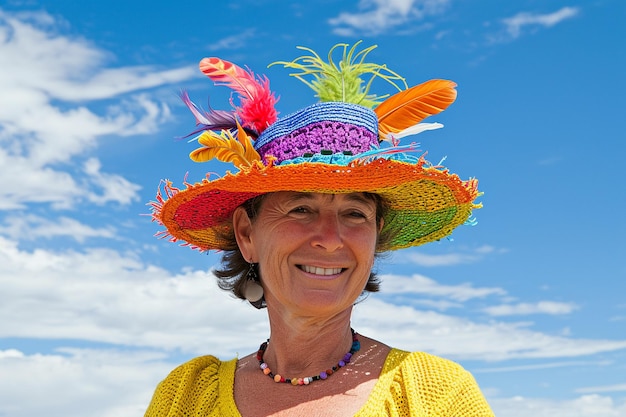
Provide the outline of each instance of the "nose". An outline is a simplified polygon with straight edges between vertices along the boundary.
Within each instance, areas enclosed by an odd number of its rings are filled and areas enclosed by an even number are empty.
[[[343,247],[344,243],[340,223],[335,213],[323,213],[325,214],[320,214],[314,225],[314,234],[310,244],[315,247],[324,249],[328,252],[332,252]]]

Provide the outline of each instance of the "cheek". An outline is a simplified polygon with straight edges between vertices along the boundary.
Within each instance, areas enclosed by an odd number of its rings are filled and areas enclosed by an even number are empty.
[[[293,232],[292,228],[277,225],[270,227],[259,227],[253,233],[252,238],[260,261],[266,264],[270,268],[276,268],[289,254],[293,249],[297,241],[296,237]]]
[[[285,222],[260,229],[259,228],[257,235],[257,241],[263,246],[268,246],[267,250],[270,252],[279,252],[293,249],[310,239],[310,227],[299,224],[296,222]]]
[[[352,252],[355,253],[360,267],[367,270],[368,276],[375,262],[375,255],[377,240],[377,233],[374,231],[369,231],[363,232],[352,234],[349,238],[352,243]]]
[[[375,229],[366,229],[364,230],[356,230],[352,233],[349,233],[347,236],[350,240],[360,247],[366,253],[374,252],[376,248],[378,238],[378,234]]]

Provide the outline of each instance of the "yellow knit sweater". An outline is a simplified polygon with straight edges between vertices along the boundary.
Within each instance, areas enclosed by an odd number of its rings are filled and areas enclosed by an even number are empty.
[[[397,417],[493,417],[493,413],[484,398],[471,374],[455,363],[435,356],[420,352],[411,353],[392,349],[386,359],[382,372],[367,401],[354,417],[390,416]],[[233,396],[234,377],[237,364],[237,359],[223,362],[212,356],[203,356],[191,360],[172,371],[168,377],[159,384],[147,411],[144,417],[240,417]]]

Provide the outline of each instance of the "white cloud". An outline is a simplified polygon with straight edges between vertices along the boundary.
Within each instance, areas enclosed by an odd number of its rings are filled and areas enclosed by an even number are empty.
[[[355,311],[353,323],[358,331],[394,346],[409,350],[422,350],[446,357],[465,360],[501,361],[511,359],[565,358],[583,356],[603,352],[626,349],[626,340],[575,339],[562,336],[556,336],[529,329],[530,324],[496,322],[482,323],[476,322],[464,317],[456,317],[431,311],[422,311],[409,306],[393,305],[371,297],[365,302],[358,305]]]
[[[592,366],[596,368],[602,366],[609,366],[614,363],[610,361],[558,361],[560,362],[541,363],[525,365],[491,367],[487,368],[478,368],[474,369],[474,373],[487,373],[512,372],[537,370],[560,368],[564,367],[569,368],[576,367],[576,368]]]
[[[493,316],[529,315],[536,314],[562,315],[571,313],[579,308],[575,303],[569,303],[549,301],[541,301],[534,303],[526,303],[497,305],[485,308],[484,311]]]
[[[602,386],[586,387],[577,389],[576,392],[581,393],[590,393],[613,392],[626,392],[626,382],[621,384],[608,385]]]
[[[422,298],[411,298],[410,304],[413,306],[430,310],[444,311],[455,308],[455,309],[462,308],[463,304],[459,302],[451,302],[453,301],[439,299],[437,300]],[[385,293],[387,293],[386,288],[384,289]]]
[[[474,263],[481,260],[486,255],[496,252],[501,253],[507,251],[503,249],[497,251],[494,247],[488,245],[484,245],[464,253],[460,252],[443,254],[428,254],[415,250],[409,251],[404,257],[413,263],[420,266],[429,267],[449,266],[467,263]]]
[[[97,147],[99,139],[107,135],[125,136],[155,132],[161,124],[169,119],[170,113],[168,106],[153,99],[145,90],[192,78],[198,70],[194,66],[165,70],[147,66],[137,66],[110,68],[111,54],[97,47],[87,40],[76,36],[63,35],[58,22],[45,12],[33,12],[14,14],[0,10],[0,120],[0,180],[4,185],[0,191],[1,210],[19,208],[29,203],[50,203],[58,207],[71,207],[84,192],[69,169],[79,160]],[[125,204],[132,200],[133,196],[114,197],[109,193],[95,199]],[[138,188],[128,183],[127,192],[135,194]]]
[[[498,295],[502,296],[506,295],[506,291],[500,288],[492,287],[477,288],[468,283],[457,285],[443,285],[428,277],[418,274],[414,274],[409,277],[402,276],[384,275],[380,277],[384,282],[384,290],[385,294],[422,294],[426,296],[445,297],[457,301],[466,301],[473,298],[483,298],[492,295]]]
[[[536,27],[538,26],[548,28],[553,26],[563,21],[574,17],[579,13],[579,9],[575,7],[564,7],[554,12],[547,14],[541,14],[526,12],[521,12],[512,17],[503,19],[502,20],[506,28],[507,33],[514,39],[519,37],[525,27]]]
[[[156,384],[171,370],[171,365],[162,361],[164,355],[146,351],[66,349],[50,354],[37,354],[27,355],[15,350],[0,352],[0,375],[12,377],[0,377],[0,416],[27,417],[38,415],[53,417],[132,417],[143,415]]]
[[[131,66],[116,68],[106,68],[107,63],[113,60],[113,56],[108,52],[99,48],[86,39],[75,36],[65,36],[59,33],[58,25],[51,16],[43,12],[13,14],[0,10],[0,32],[1,46],[0,86],[5,87],[16,87],[10,91],[18,91],[23,88],[28,90],[42,92],[52,98],[67,101],[79,101],[110,98],[121,94],[181,81],[196,75],[198,69],[193,66],[161,70],[148,66]],[[34,24],[33,19],[46,24]]]
[[[169,350],[178,349],[188,352],[204,353],[210,340],[211,351],[217,355],[233,356],[237,347],[248,346],[252,351],[256,342],[268,337],[264,314],[218,290],[210,271],[190,271],[173,275],[164,270],[142,263],[132,254],[122,254],[106,249],[88,249],[83,252],[70,251],[59,253],[38,249],[30,252],[19,250],[16,244],[0,237],[0,315],[3,319],[0,328],[0,337],[38,338],[83,340],[121,345],[150,347]]]
[[[114,238],[116,234],[115,228],[109,226],[104,228],[95,228],[80,222],[75,219],[66,217],[52,218],[45,218],[29,214],[21,214],[17,215],[13,214],[5,217],[1,226],[0,224],[0,234],[7,236],[15,240],[34,241],[44,239],[51,239],[59,236],[72,238],[80,243],[84,243],[86,239],[91,238],[98,237],[110,239]]]
[[[0,315],[3,319],[0,329],[0,337],[83,340],[121,345],[199,353],[211,352],[220,356],[233,356],[238,350],[253,351],[259,341],[267,337],[266,314],[228,296],[217,289],[212,274],[205,270],[188,270],[177,275],[141,262],[132,254],[123,254],[107,249],[87,249],[82,252],[69,251],[56,252],[39,249],[31,251],[19,250],[16,243],[0,238]],[[622,349],[626,349],[626,341],[581,339],[550,335],[528,329],[529,325],[520,323],[479,323],[466,318],[451,316],[407,306],[393,305],[374,296],[356,306],[354,322],[357,330],[394,345],[412,350],[425,350],[448,357],[499,360],[515,358],[541,358],[572,357]],[[447,296],[463,299],[478,294],[471,287],[444,292]]]
[[[338,16],[329,20],[330,25],[335,26],[334,33],[344,36],[352,36],[361,33],[372,35],[380,34],[390,29],[408,22],[423,20],[425,17],[439,14],[446,10],[450,2],[449,0],[360,0],[359,5],[360,12],[354,13],[343,12]]]
[[[84,165],[84,171],[87,175],[86,180],[92,185],[91,189],[101,190],[101,194],[97,194],[93,191],[87,192],[87,199],[92,203],[101,205],[107,202],[112,201],[118,202],[122,204],[127,204],[138,199],[137,193],[141,187],[130,182],[119,175],[102,173],[100,170],[101,166],[100,162],[94,158],[89,158]]]
[[[473,254],[452,253],[446,254],[428,254],[417,252],[412,252],[406,257],[414,264],[427,267],[446,266],[456,265],[466,263],[472,263],[478,261],[479,257]]]
[[[207,46],[208,51],[227,50],[231,50],[243,48],[246,44],[246,41],[251,38],[254,37],[256,32],[254,28],[250,28],[237,34],[223,38],[211,43],[211,44]]]
[[[605,417],[621,417],[626,415],[626,400],[619,403],[615,401],[610,397],[595,395],[584,395],[577,398],[562,400],[521,397],[517,397],[502,399],[491,399],[490,403],[496,416],[500,417],[588,417],[592,416]]]
[[[86,199],[93,203],[102,204],[109,202],[116,202],[122,204],[127,204],[138,199],[137,193],[141,187],[116,174],[109,174],[101,172],[101,163],[95,158],[87,159],[83,164],[83,173],[88,175],[75,179],[69,172],[65,172],[48,167],[35,167],[32,160],[26,158],[9,156],[0,147],[0,182],[3,186],[0,190],[0,211],[23,209],[29,203],[47,203],[56,209],[73,207],[78,202]]]
[[[59,206],[70,206],[75,198],[79,197],[81,190],[69,173],[59,171],[45,167],[33,167],[33,162],[23,157],[8,155],[4,148],[0,148],[0,183],[4,186],[0,187],[0,210],[11,210],[23,208],[25,203],[31,202],[40,203],[49,203]]]

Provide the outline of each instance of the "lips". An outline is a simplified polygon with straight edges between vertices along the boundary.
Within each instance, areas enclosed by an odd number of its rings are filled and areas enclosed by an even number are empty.
[[[305,272],[317,275],[330,276],[340,274],[343,270],[343,268],[325,268],[313,266],[305,265],[299,265],[299,268]]]

